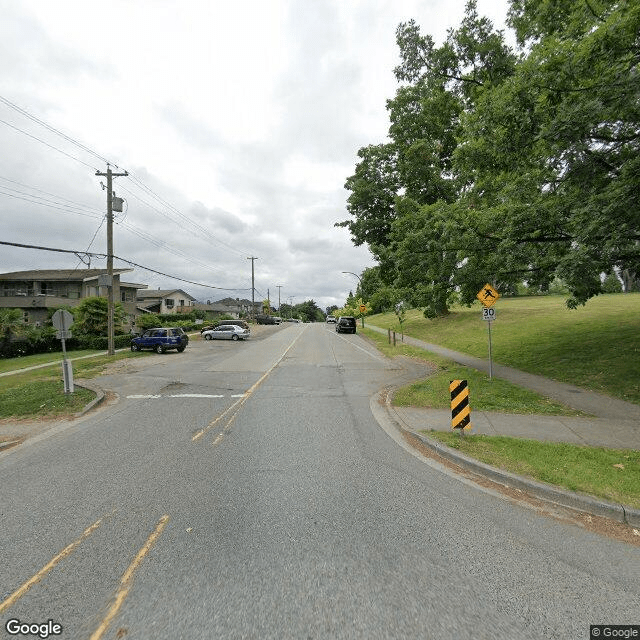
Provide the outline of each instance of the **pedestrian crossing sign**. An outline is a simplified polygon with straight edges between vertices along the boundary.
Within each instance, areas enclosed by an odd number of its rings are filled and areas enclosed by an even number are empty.
[[[477,297],[485,307],[491,307],[501,295],[488,283],[478,292]]]

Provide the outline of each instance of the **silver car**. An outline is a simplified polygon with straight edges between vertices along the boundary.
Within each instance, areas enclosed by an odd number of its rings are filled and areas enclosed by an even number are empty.
[[[203,331],[202,335],[206,340],[221,339],[230,339],[236,341],[242,339],[246,339],[250,337],[250,329],[235,325],[221,325],[212,329]]]

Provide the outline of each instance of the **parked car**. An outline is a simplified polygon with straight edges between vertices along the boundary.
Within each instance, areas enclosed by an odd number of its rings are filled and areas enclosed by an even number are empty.
[[[281,318],[265,314],[258,314],[256,317],[257,324],[262,324],[266,325],[275,324],[280,324]]]
[[[327,316],[326,317],[326,322],[329,323],[336,323],[336,319],[335,316],[329,315]]]
[[[337,319],[335,331],[339,333],[343,332],[356,334],[356,321],[354,317],[350,316],[342,316]]]
[[[222,320],[224,321],[219,321],[212,324],[203,325],[203,326],[200,330],[201,335],[206,331],[210,331],[218,326],[225,325],[235,325],[240,326],[246,329],[250,328],[248,323],[243,320]]]
[[[224,325],[220,325],[210,330],[204,331],[202,334],[203,338],[207,340],[220,339],[230,339],[236,341],[242,339],[246,339],[250,337],[250,329],[239,326],[237,325],[228,324]]]
[[[152,328],[147,330],[140,336],[132,338],[131,343],[131,351],[139,351],[143,349],[150,349],[159,353],[163,353],[168,350],[176,349],[179,352],[183,352],[189,342],[189,338],[182,328],[176,327],[168,327],[163,328]]]

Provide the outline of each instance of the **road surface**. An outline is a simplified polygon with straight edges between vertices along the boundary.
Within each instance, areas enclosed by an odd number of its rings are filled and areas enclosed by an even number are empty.
[[[332,326],[299,324],[270,328],[246,343],[192,341],[186,351],[136,359],[130,372],[106,377],[100,383],[117,392],[120,401],[66,429],[0,454],[2,534],[0,538],[0,617],[2,637],[60,637],[66,639],[217,639],[536,638],[589,638],[589,624],[640,624],[640,549],[537,513],[431,467],[398,446],[372,417],[370,397],[383,386],[397,384],[419,374],[414,365],[387,360],[358,335],[337,335]]]

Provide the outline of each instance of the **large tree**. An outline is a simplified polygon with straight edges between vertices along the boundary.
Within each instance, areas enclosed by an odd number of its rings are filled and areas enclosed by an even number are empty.
[[[640,4],[622,0],[512,0],[508,21],[515,30],[521,53],[515,55],[489,21],[478,16],[475,1],[469,1],[460,27],[450,31],[444,45],[436,47],[431,36],[422,36],[414,20],[400,25],[396,34],[402,60],[395,73],[402,85],[388,105],[390,116],[389,143],[361,150],[356,174],[348,179],[350,220],[338,224],[348,227],[356,244],[369,243],[380,263],[382,280],[401,289],[429,315],[446,313],[453,291],[471,303],[479,285],[488,280],[508,290],[524,280],[530,288],[545,290],[557,277],[565,281],[570,292],[569,307],[584,302],[602,290],[601,274],[616,269],[632,282],[640,271],[640,68]]]
[[[640,272],[640,204],[638,198],[640,179],[640,4],[597,0],[570,0],[538,2],[512,0],[510,18],[521,44],[530,50],[507,81],[485,92],[464,119],[466,144],[457,149],[456,164],[468,175],[476,205],[481,212],[478,231],[503,265],[498,273],[519,272],[523,278],[544,288],[557,276],[566,282],[571,293],[570,307],[583,302],[602,291],[601,276],[613,268],[633,273]]]

